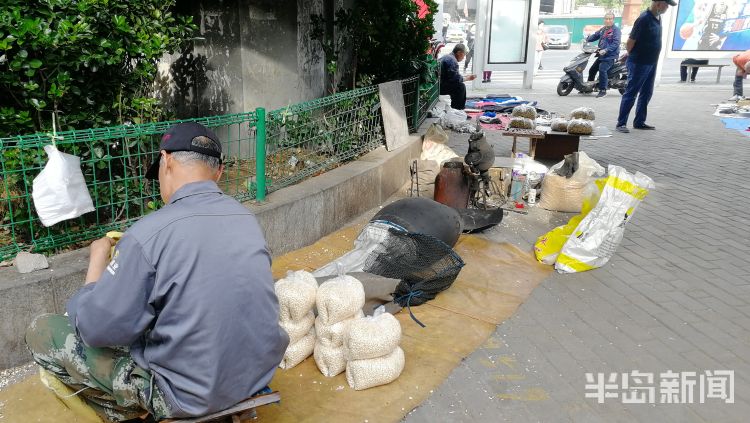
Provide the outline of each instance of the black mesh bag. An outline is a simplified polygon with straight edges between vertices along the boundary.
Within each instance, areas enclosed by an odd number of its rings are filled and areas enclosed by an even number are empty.
[[[389,236],[367,257],[363,271],[385,277],[401,280],[394,294],[394,301],[404,307],[422,304],[427,301],[434,299],[437,294],[451,286],[464,264],[463,260],[452,248],[442,241],[429,235],[415,233],[411,233],[393,228],[388,228]]]

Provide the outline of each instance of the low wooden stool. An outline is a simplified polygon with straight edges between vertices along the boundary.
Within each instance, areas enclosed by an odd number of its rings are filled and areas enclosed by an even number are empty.
[[[268,394],[255,396],[245,400],[227,409],[208,415],[195,418],[174,419],[162,420],[161,423],[198,423],[209,422],[221,419],[226,419],[231,418],[232,423],[240,423],[243,421],[255,418],[255,408],[264,405],[281,401],[281,397],[279,392],[275,391]]]
[[[533,129],[524,129],[510,128],[501,133],[505,136],[513,136],[513,142],[511,152],[511,157],[515,159],[517,150],[517,138],[520,137],[529,139],[529,156],[533,159],[536,153],[537,142],[541,139],[545,139],[545,132]]]

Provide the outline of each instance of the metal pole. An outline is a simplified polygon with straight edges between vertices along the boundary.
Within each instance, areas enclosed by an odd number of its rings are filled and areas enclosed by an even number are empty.
[[[266,179],[265,172],[266,150],[266,116],[264,108],[256,108],[256,116],[257,120],[256,127],[256,201],[264,201],[266,192]]]
[[[415,92],[415,97],[413,113],[413,128],[415,132],[418,131],[419,122],[420,118],[419,114],[420,110],[419,99],[420,101],[420,83],[421,75],[418,73],[417,78]]]

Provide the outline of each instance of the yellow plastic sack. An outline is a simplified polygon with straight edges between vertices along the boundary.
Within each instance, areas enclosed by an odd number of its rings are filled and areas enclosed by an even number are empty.
[[[607,180],[603,178],[595,181],[596,190],[590,187],[587,189],[583,199],[581,213],[571,218],[567,224],[555,228],[538,238],[534,246],[534,250],[536,258],[539,262],[549,265],[554,265],[560,252],[570,236],[583,219],[596,205],[600,195]]]
[[[586,271],[600,267],[607,263],[615,253],[624,235],[625,228],[642,201],[655,186],[653,180],[642,172],[629,173],[622,167],[610,165],[608,169],[608,178],[595,207],[587,214],[576,228],[563,247],[555,263],[555,268],[558,272],[571,273]]]

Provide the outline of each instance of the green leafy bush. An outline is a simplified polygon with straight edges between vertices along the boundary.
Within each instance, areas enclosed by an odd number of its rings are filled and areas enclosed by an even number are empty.
[[[0,137],[51,130],[51,113],[56,114],[60,129],[81,129],[127,122],[154,121],[164,118],[158,101],[151,94],[158,61],[165,53],[175,51],[195,30],[190,18],[175,17],[170,11],[176,0],[4,0],[0,13]]]
[[[154,209],[159,197],[151,184],[139,178],[158,144],[158,137],[147,136],[102,140],[92,137],[80,142],[72,139],[58,140],[59,150],[81,157],[84,174],[97,210],[80,218],[45,228],[38,221],[29,199],[31,182],[47,161],[42,146],[51,139],[16,144],[20,139],[3,137],[51,131],[54,114],[58,131],[167,120],[161,103],[154,95],[154,81],[157,75],[157,64],[163,55],[179,50],[196,30],[191,17],[178,17],[171,14],[176,0],[4,0],[0,12],[0,177],[0,257],[10,241],[19,246],[35,245],[38,251],[47,251],[50,239],[70,238],[70,242],[87,239],[113,225],[140,216]]]
[[[358,86],[365,86],[397,79],[404,79],[425,71],[425,55],[429,47],[429,41],[434,34],[433,17],[438,8],[437,3],[431,0],[424,0],[430,11],[422,20],[418,16],[418,5],[412,0],[389,0],[377,1],[357,0],[351,9],[339,9],[335,14],[333,25],[337,34],[335,39],[323,16],[311,15],[312,23],[311,37],[321,43],[326,57],[326,71],[330,74],[335,73],[344,56],[350,52],[353,56],[353,64],[347,79]]]

